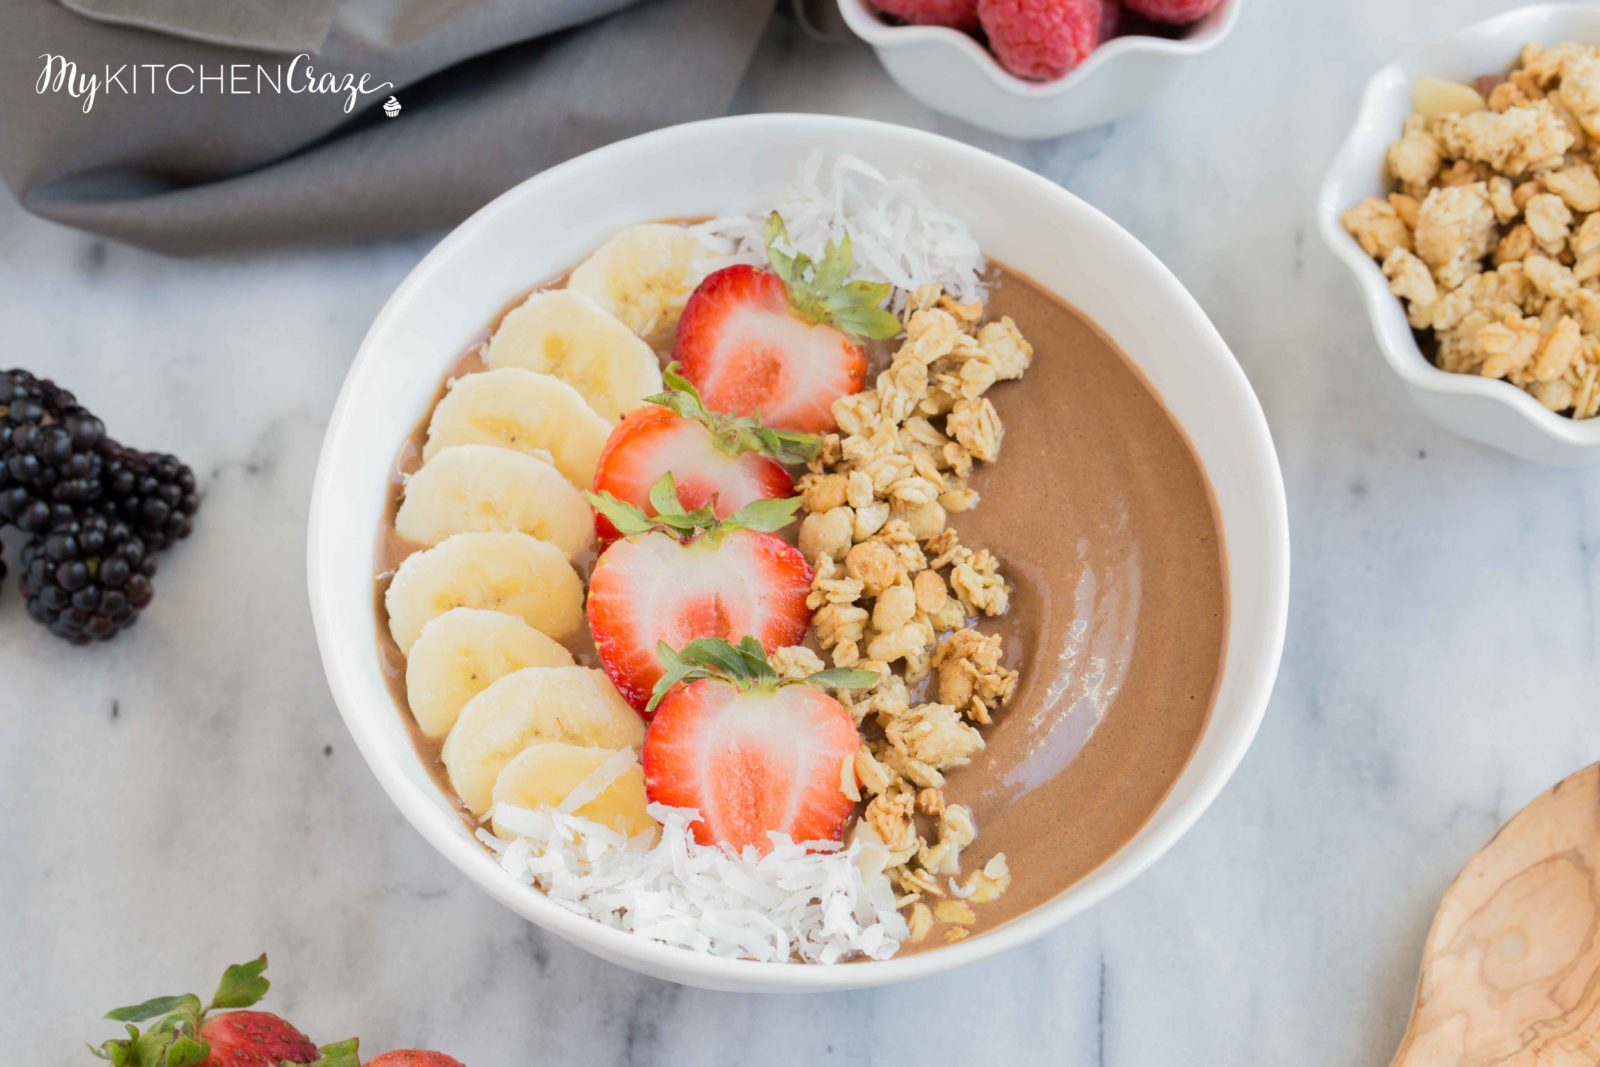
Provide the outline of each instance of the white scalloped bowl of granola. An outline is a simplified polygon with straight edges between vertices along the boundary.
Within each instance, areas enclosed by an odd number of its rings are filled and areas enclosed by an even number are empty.
[[[838,0],[841,13],[853,32],[872,46],[889,75],[910,95],[931,108],[1003,135],[1032,139],[1053,138],[1111,123],[1147,107],[1188,69],[1194,60],[1222,44],[1239,20],[1243,0],[1224,0],[1206,16],[1170,36],[1136,33],[1115,36],[1099,45],[1085,60],[1063,77],[1043,82],[1021,78],[1004,69],[992,53],[970,33],[942,26],[892,24],[879,16],[866,0]]]
[[[1460,365],[1477,371],[1465,373],[1442,369],[1424,349],[1425,334],[1413,331],[1406,306],[1391,288],[1383,267],[1341,222],[1345,213],[1368,198],[1383,198],[1397,187],[1388,156],[1413,111],[1413,88],[1419,78],[1466,84],[1512,71],[1528,42],[1550,46],[1562,41],[1600,45],[1600,9],[1592,5],[1549,4],[1526,7],[1480,22],[1408,53],[1373,75],[1362,94],[1355,125],[1337,155],[1320,190],[1316,216],[1325,242],[1350,270],[1363,297],[1382,355],[1420,409],[1438,424],[1468,438],[1534,462],[1571,468],[1600,462],[1600,419],[1572,417],[1542,403],[1533,392],[1485,374],[1496,368],[1475,363],[1472,353],[1463,354]],[[1596,390],[1595,374],[1572,375],[1575,391]],[[1529,385],[1542,391],[1549,387],[1531,379],[1538,352],[1530,360]],[[1585,303],[1595,283],[1576,288]],[[1404,256],[1398,256],[1390,271],[1397,275]],[[1562,265],[1559,257],[1537,266]],[[1578,366],[1593,363],[1587,351]],[[1375,250],[1379,258],[1387,258],[1381,243]],[[1469,285],[1445,294],[1467,293]],[[1429,327],[1419,308],[1418,321]],[[1498,235],[1487,248],[1495,251]]]
[[[609,961],[653,976],[720,990],[796,992],[857,988],[924,977],[985,958],[1039,937],[1127,884],[1171,847],[1216,798],[1254,738],[1275,680],[1288,611],[1288,526],[1280,471],[1265,419],[1245,375],[1202,310],[1158,259],[1107,217],[1041,176],[957,141],[895,126],[842,117],[761,114],[669,128],[609,146],[537,175],[493,201],[443,239],[396,290],[373,324],[350,370],[327,431],[315,483],[307,541],[309,594],[324,669],[346,726],[390,799],[427,842],[495,900],[542,928]],[[618,231],[637,223],[761,210],[819,148],[857,158],[887,174],[913,176],[930,201],[964,222],[983,252],[1070,304],[1121,351],[1118,373],[1147,384],[1199,478],[1225,613],[1206,619],[1227,628],[1206,669],[1213,700],[1183,710],[1164,704],[1151,713],[1187,715],[1195,729],[1172,776],[1152,785],[1151,806],[1127,820],[1127,834],[1104,860],[992,928],[900,955],[819,964],[725,958],[608,925],[511,874],[425,759],[379,660],[385,627],[374,607],[374,535],[393,513],[395,444],[408,440],[440,392],[440,383],[488,321],[543,279],[555,278]],[[1148,473],[1141,429],[1130,426],[1121,442],[1095,434],[1042,452],[1019,433],[1012,445],[1025,467],[1030,454],[1045,486],[1056,455],[1097,450],[1141,480]],[[1020,836],[1048,852],[1057,840],[1054,823],[1026,821]],[[1005,404],[1040,406],[1039,392],[1013,389]],[[1018,581],[1046,581],[1050,570],[1034,561]],[[1060,433],[1059,420],[1042,411],[1028,418]],[[1066,677],[1039,671],[1041,690]],[[1067,361],[1055,381],[1079,378]],[[1077,567],[1065,547],[1057,569]],[[1082,819],[1107,818],[1113,811],[1085,810]]]

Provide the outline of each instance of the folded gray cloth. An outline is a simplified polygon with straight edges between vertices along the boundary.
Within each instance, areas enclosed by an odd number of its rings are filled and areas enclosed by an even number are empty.
[[[0,175],[26,209],[45,218],[142,246],[174,253],[380,236],[450,225],[523,178],[563,159],[637,132],[725,112],[770,16],[774,0],[208,0],[11,0],[0,4]]]

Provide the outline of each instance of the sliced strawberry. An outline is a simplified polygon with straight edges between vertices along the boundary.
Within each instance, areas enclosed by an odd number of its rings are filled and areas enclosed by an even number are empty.
[[[787,290],[778,275],[746,265],[735,265],[709,275],[689,299],[679,323],[674,358],[683,364],[685,376],[699,387],[710,408],[742,415],[759,415],[766,422],[777,427],[816,433],[833,429],[836,423],[831,410],[834,400],[864,388],[867,364],[863,348],[833,326],[805,321],[791,310]]]
[[[707,426],[656,404],[648,404],[625,414],[612,432],[599,458],[593,487],[596,492],[606,492],[647,512],[649,488],[665,473],[673,473],[682,505],[690,509],[709,506],[718,518],[725,518],[754,499],[790,497],[794,490],[793,479],[783,465],[771,457],[751,451],[733,452],[720,447]],[[619,536],[616,527],[602,514],[596,513],[596,531],[603,544]]]
[[[856,803],[842,790],[846,761],[853,759],[860,742],[859,732],[841,704],[813,685],[743,688],[721,678],[704,677],[670,691],[660,703],[646,735],[643,758],[647,794],[653,802],[698,810],[700,817],[691,827],[701,844],[723,843],[738,850],[751,845],[764,854],[773,847],[768,832],[784,832],[797,842],[838,840]]]
[[[691,296],[680,319],[674,356],[712,409],[746,416],[758,413],[770,426],[819,434],[836,427],[831,404],[840,397],[859,391],[865,384],[868,361],[857,339],[893,337],[901,329],[898,320],[881,306],[891,293],[889,284],[847,280],[852,256],[849,235],[828,245],[819,264],[792,248],[782,219],[774,212],[768,219],[765,235],[771,270],[740,264],[709,274]]]
[[[591,577],[586,611],[601,664],[624,697],[644,714],[655,683],[665,673],[656,653],[660,641],[676,649],[695,638],[755,636],[767,652],[803,640],[812,614],[806,603],[813,572],[801,553],[776,535],[748,529],[724,529],[684,542],[662,531],[643,532],[613,543],[600,557]]]

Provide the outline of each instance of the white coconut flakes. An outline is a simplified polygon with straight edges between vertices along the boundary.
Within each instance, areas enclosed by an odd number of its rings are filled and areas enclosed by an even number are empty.
[[[938,208],[913,177],[887,177],[859,157],[838,154],[826,167],[820,150],[799,164],[793,183],[761,211],[715,218],[691,227],[714,258],[705,264],[707,271],[736,263],[767,264],[764,227],[772,209],[783,217],[792,248],[819,260],[827,243],[849,233],[853,252],[852,278],[891,283],[894,288],[887,307],[898,314],[911,294],[926,285],[937,284],[962,304],[983,300],[986,263],[977,242],[961,219]]]
[[[715,956],[777,962],[835,963],[859,957],[883,960],[893,955],[908,935],[906,922],[895,906],[892,885],[882,873],[867,877],[858,861],[859,845],[842,846],[834,842],[793,843],[786,835],[773,834],[774,848],[764,857],[751,847],[737,856],[722,847],[698,844],[689,829],[697,812],[651,804],[647,810],[662,826],[657,841],[646,834],[629,839],[603,825],[554,809],[531,810],[500,804],[491,813],[497,827],[516,836],[509,842],[480,829],[478,838],[498,855],[501,868],[525,884],[537,887],[558,905],[607,925],[667,944]]]

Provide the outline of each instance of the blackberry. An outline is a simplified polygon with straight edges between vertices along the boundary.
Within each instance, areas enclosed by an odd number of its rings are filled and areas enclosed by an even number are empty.
[[[137,621],[138,614],[151,602],[156,564],[151,552],[129,524],[95,511],[87,511],[26,542],[21,553],[21,588],[29,615],[63,639],[75,644],[108,639]]]
[[[196,481],[192,470],[173,455],[139,452],[109,442],[102,450],[105,461],[101,477],[104,499],[103,509],[128,523],[152,550],[164,550],[177,540],[187,537],[192,530],[193,518],[199,507]]]
[[[101,449],[106,440],[104,424],[77,403],[71,394],[22,370],[0,372],[0,521],[8,522],[29,533],[41,534],[66,521],[73,511],[95,501],[101,495]]]

